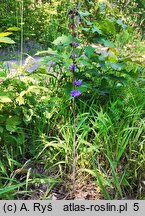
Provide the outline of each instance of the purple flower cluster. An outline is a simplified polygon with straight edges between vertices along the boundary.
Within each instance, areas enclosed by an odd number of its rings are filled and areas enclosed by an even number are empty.
[[[78,90],[74,89],[75,90],[72,90],[70,95],[72,96],[70,97],[77,97],[81,95],[81,92]],[[74,83],[74,88],[78,87],[76,86],[81,86],[82,84],[82,80],[78,80],[74,79],[73,85]],[[73,62],[70,66],[70,68],[74,74],[76,67],[74,63]]]
[[[70,71],[72,72],[74,79],[74,83],[73,81],[74,88],[71,92],[71,94],[70,92],[71,97],[77,97],[81,95],[81,92],[78,90],[76,88],[82,85],[82,80],[77,80],[75,79],[76,63],[77,53],[75,49],[76,48],[80,45],[76,40],[77,34],[77,24],[75,23],[79,18],[80,20],[80,15],[78,11],[78,8],[77,7],[69,11],[68,16],[69,14],[70,20],[69,27],[71,31],[72,39],[72,52],[70,56],[70,57],[72,60],[72,64],[70,66]]]
[[[71,91],[71,97],[77,97],[81,95],[81,92],[79,90],[75,89]],[[82,84],[82,80],[77,80],[75,79],[73,83],[75,87],[77,86],[81,86]]]
[[[70,58],[74,59],[72,58],[77,58],[77,54],[78,53],[74,52],[70,55]]]
[[[76,42],[73,42],[73,45],[76,49],[79,45],[80,47],[80,44]]]
[[[76,68],[75,64],[71,64],[70,67],[70,69],[74,72]]]
[[[81,95],[81,92],[78,90],[72,90],[71,93],[71,97],[77,97]]]
[[[77,86],[81,86],[82,84],[82,80],[76,80],[75,78],[74,83],[74,85]]]

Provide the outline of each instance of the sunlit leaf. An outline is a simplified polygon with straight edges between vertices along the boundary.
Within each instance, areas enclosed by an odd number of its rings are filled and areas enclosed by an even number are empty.
[[[21,29],[15,26],[13,27],[11,27],[6,30],[13,31],[19,31]]]
[[[37,52],[35,55],[47,54],[52,55],[56,55],[57,54],[57,50],[53,50],[50,48],[47,49],[49,50]]]
[[[0,32],[0,37],[4,37],[8,36],[12,34],[12,32],[2,32],[1,34]]]
[[[0,103],[9,103],[13,101],[8,97],[4,96],[0,96]]]
[[[68,45],[72,43],[72,36],[71,35],[67,36],[65,35],[63,35],[59,37],[51,43],[53,43],[53,44],[57,46],[60,45]]]
[[[8,37],[4,37],[0,36],[0,43],[13,44],[15,43],[12,39]]]

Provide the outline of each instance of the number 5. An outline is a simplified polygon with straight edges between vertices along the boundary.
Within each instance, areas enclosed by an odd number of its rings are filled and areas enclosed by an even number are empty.
[[[134,203],[134,208],[133,209],[134,211],[138,211],[139,209],[139,203]]]

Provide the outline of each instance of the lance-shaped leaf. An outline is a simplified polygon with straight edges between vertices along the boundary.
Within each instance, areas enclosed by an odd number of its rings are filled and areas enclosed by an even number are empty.
[[[11,38],[7,37],[0,36],[0,43],[13,44],[15,43]]]

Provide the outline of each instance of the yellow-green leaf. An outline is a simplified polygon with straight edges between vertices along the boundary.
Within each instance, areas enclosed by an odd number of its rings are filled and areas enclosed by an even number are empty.
[[[12,39],[8,37],[4,37],[0,36],[0,43],[14,44],[15,43]]]
[[[0,35],[0,37],[4,37],[8,36],[12,34],[12,32],[1,32]]]
[[[13,27],[11,27],[6,30],[13,31],[19,31],[21,29],[15,26]]]
[[[4,96],[0,96],[0,103],[8,103],[13,101],[8,97]]]

